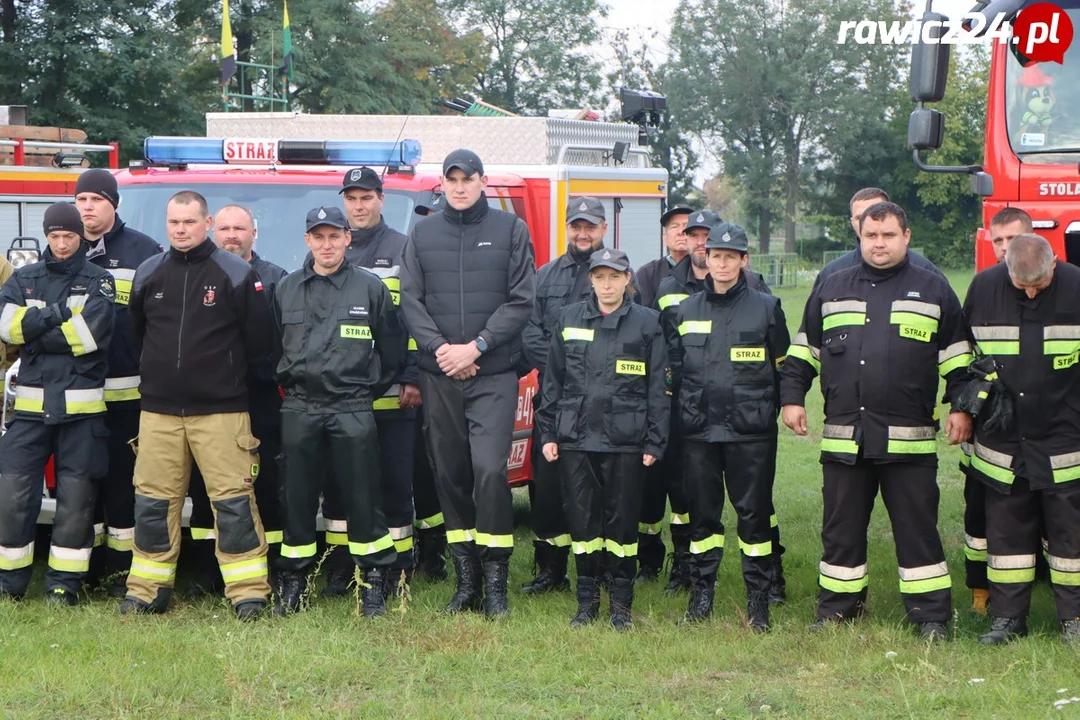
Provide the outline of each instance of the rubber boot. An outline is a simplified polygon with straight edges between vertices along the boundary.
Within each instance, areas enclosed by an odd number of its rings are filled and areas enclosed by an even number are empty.
[[[555,591],[569,591],[570,585],[567,570],[570,547],[557,547],[543,541],[534,541],[535,563],[539,570],[537,576],[530,582],[521,588],[522,592],[528,594],[537,594]]]
[[[433,528],[417,529],[417,542],[418,546],[416,570],[417,574],[431,581],[446,581],[449,577],[446,565],[446,559],[447,541],[444,527],[440,526]]]
[[[763,592],[750,592],[747,597],[747,610],[748,622],[750,629],[756,633],[762,633],[767,632],[770,628],[769,595]]]
[[[668,584],[665,588],[665,593],[672,594],[690,588],[691,582],[689,568],[690,552],[689,554],[690,536],[688,531],[679,530],[672,534],[672,540],[673,547],[671,571]]]
[[[386,614],[385,592],[386,573],[380,568],[368,568],[363,573],[364,581],[361,585],[362,613],[364,617],[371,618]]]
[[[600,586],[595,578],[578,576],[576,591],[578,603],[578,609],[577,613],[570,623],[572,627],[579,628],[596,621],[599,616],[601,593]]]
[[[609,593],[610,615],[610,623],[617,630],[629,630],[633,625],[631,614],[634,590],[634,581],[628,578],[616,578],[611,581]]]
[[[281,617],[299,612],[307,589],[307,572],[283,571],[280,574],[280,581],[281,591],[274,608],[274,614]]]
[[[661,535],[655,534],[639,533],[638,554],[638,571],[635,582],[649,582],[657,580],[663,564],[665,555],[665,548]]]
[[[507,616],[510,612],[507,595],[508,587],[508,572],[509,558],[487,561],[483,562],[484,589],[483,611],[490,618],[497,618]]]
[[[466,542],[449,544],[449,548],[456,575],[456,592],[442,611],[451,614],[468,610],[477,611],[481,609],[483,595],[480,560],[474,545]]]

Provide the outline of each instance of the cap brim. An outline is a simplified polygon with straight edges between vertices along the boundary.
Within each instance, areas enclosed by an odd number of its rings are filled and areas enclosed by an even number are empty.
[[[351,189],[378,190],[382,188],[382,184],[366,184],[359,182],[355,182],[344,186],[339,190],[339,194],[343,194],[346,190]]]
[[[585,220],[594,225],[600,225],[607,221],[603,218],[589,213],[579,212],[567,218],[567,225],[577,220]]]
[[[321,226],[326,226],[333,227],[341,229],[347,229],[347,224],[340,224],[336,222],[327,220],[322,220],[308,226],[305,232],[309,232],[314,229]]]
[[[600,261],[590,265],[589,271],[600,268],[609,268],[617,271],[618,272],[629,272],[630,270],[629,266],[620,266],[614,261]]]
[[[693,209],[687,208],[677,208],[666,211],[661,217],[661,225],[666,225],[673,216],[683,214],[689,215],[695,212]]]
[[[470,165],[461,163],[455,163],[443,167],[443,176],[447,176],[453,169],[460,169],[468,177],[483,171],[477,170]]]
[[[684,228],[684,232],[687,232],[693,229],[706,229],[711,231],[713,226],[705,223],[690,223]]]

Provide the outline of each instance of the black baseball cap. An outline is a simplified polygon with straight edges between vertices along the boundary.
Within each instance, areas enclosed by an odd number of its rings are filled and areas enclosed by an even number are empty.
[[[484,174],[484,170],[482,162],[479,156],[473,151],[466,149],[457,149],[448,154],[444,160],[442,176],[446,176],[455,168],[462,170],[466,176],[471,176],[475,173]]]
[[[748,238],[744,230],[741,226],[732,223],[720,222],[711,229],[704,249],[731,249],[746,254],[749,247]]]
[[[347,221],[341,210],[336,207],[324,207],[316,207],[309,211],[306,218],[306,232],[310,232],[314,228],[323,225],[347,229],[348,225]]]
[[[618,249],[610,248],[600,248],[591,255],[589,267],[590,271],[599,267],[607,267],[615,270],[619,272],[626,272],[630,271],[630,266],[628,257],[626,253]]]
[[[421,195],[414,209],[415,214],[426,215],[441,211],[445,204],[443,195],[435,191],[424,191]]]
[[[668,209],[666,212],[662,214],[660,222],[662,226],[666,226],[672,217],[679,214],[690,214],[694,212],[694,209],[686,205],[677,205]]]
[[[689,232],[691,229],[700,228],[710,229],[722,222],[718,214],[710,210],[702,210],[691,213],[685,231]]]
[[[343,186],[339,193],[342,194],[348,189],[355,188],[369,190],[382,190],[383,185],[382,180],[377,172],[368,167],[352,168],[343,175]]]
[[[601,225],[606,219],[606,212],[603,204],[599,199],[592,197],[582,197],[569,200],[566,211],[566,223],[569,224],[577,220],[582,219],[594,225]]]

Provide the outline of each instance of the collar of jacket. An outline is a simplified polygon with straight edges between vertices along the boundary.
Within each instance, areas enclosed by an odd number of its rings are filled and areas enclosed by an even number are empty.
[[[365,246],[380,235],[384,231],[387,226],[383,217],[380,215],[379,221],[374,227],[363,229],[350,229],[350,247],[355,248],[360,248]]]
[[[218,249],[214,242],[208,238],[199,245],[187,251],[181,251],[175,248],[170,247],[169,252],[170,259],[187,264],[192,264],[201,262],[212,256]]]
[[[261,259],[260,257],[253,249],[251,259],[249,263],[254,268]]]
[[[563,265],[568,267],[574,265],[581,265],[586,263],[590,260],[593,253],[605,247],[602,241],[600,246],[594,250],[590,250],[583,254],[579,254],[573,246],[569,246],[566,253],[561,258]]]
[[[595,292],[592,292],[586,302],[586,308],[582,318],[589,320],[593,320],[601,317],[601,327],[609,328],[617,326],[619,319],[626,314],[633,303],[632,299],[628,297],[624,297],[624,301],[620,307],[606,316],[603,315],[599,308],[597,298]]]
[[[489,209],[488,200],[485,192],[482,192],[480,197],[474,205],[462,211],[456,209],[448,203],[446,209],[442,211],[442,215],[449,223],[469,225],[478,224],[486,217]]]
[[[708,273],[705,279],[699,280],[693,273],[692,266],[692,255],[688,254],[674,266],[670,273],[677,281],[685,287],[699,290],[705,287],[705,280],[709,278]]]
[[[910,255],[906,253],[903,259],[896,265],[886,269],[877,268],[867,263],[865,259],[861,259],[860,274],[863,280],[878,281],[882,281],[896,276],[909,266]]]
[[[321,275],[314,270],[314,257],[310,252],[308,256],[305,260],[303,267],[302,281],[306,282],[315,278],[323,278],[329,280],[338,290],[343,287],[346,277],[346,273],[351,267],[350,263],[344,259],[339,268],[329,275]]]
[[[56,259],[53,255],[51,248],[47,246],[44,251],[42,257],[48,272],[63,274],[74,274],[84,265],[89,247],[89,243],[85,239],[81,242],[77,251],[71,256],[62,260]]]
[[[88,256],[90,258],[101,256],[107,254],[107,246],[120,237],[124,230],[125,225],[119,215],[116,215],[112,226],[109,231],[95,241],[89,241]]]
[[[710,302],[725,304],[733,302],[745,293],[747,286],[745,276],[741,271],[734,286],[724,293],[717,292],[714,287],[714,282],[711,274],[705,278],[704,283],[706,290],[706,299]]]

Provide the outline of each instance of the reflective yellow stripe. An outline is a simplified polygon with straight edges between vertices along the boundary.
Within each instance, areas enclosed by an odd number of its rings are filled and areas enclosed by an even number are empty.
[[[65,391],[65,404],[67,414],[89,414],[102,413],[106,411],[104,391],[101,387],[92,389],[74,389]]]
[[[446,533],[447,542],[451,544],[453,543],[472,542],[474,539],[473,530],[467,529],[463,529],[459,530],[447,530]]]
[[[778,517],[775,513],[770,516],[770,528],[774,528],[778,527]]]
[[[222,576],[225,583],[229,584],[245,580],[266,576],[268,572],[268,566],[266,556],[233,563],[224,564],[220,567]]]
[[[712,330],[712,320],[688,320],[681,323],[678,327],[678,331],[680,335],[695,334],[710,334]]]
[[[1048,340],[1044,342],[1043,351],[1045,355],[1068,355],[1080,350],[1080,340]]]
[[[869,576],[865,575],[859,579],[849,580],[839,580],[819,573],[819,583],[822,588],[838,593],[856,593],[868,587]]]
[[[582,328],[567,327],[562,330],[562,337],[563,341],[578,340],[589,342],[593,341],[594,337],[594,330]]]
[[[494,535],[477,531],[474,538],[477,545],[492,548],[512,548],[514,544],[512,534],[502,535]]]
[[[407,552],[413,549],[414,545],[414,539],[411,535],[407,537],[393,540],[393,544],[396,552],[401,553]]]
[[[858,444],[853,440],[844,440],[833,438],[823,438],[821,442],[820,448],[822,452],[826,452],[846,454],[858,454],[859,450]]]
[[[104,523],[98,523],[94,525],[94,541],[93,545],[95,548],[106,544],[106,529]]]
[[[659,535],[662,530],[662,521],[654,523],[649,523],[639,522],[638,528],[639,534],[652,535]]]
[[[417,343],[415,339],[409,336],[407,350],[410,351],[418,351],[418,347]]]
[[[572,542],[572,548],[575,555],[580,554],[589,554],[602,551],[605,541],[601,538],[596,538],[588,541],[576,541]]]
[[[280,549],[280,554],[282,558],[301,559],[314,557],[316,553],[317,547],[317,543],[312,543],[302,546],[292,546],[288,545],[283,542]]]
[[[1074,572],[1063,572],[1050,568],[1050,578],[1052,584],[1075,587],[1080,585],[1080,573]]]
[[[283,542],[283,531],[265,531],[266,541],[269,544],[278,544]]]
[[[33,562],[34,542],[30,542],[28,545],[16,548],[6,547],[0,547],[0,570],[15,570],[31,566]]]
[[[0,338],[9,343],[16,345],[21,345],[25,344],[25,339],[22,327],[22,322],[29,308],[8,303],[0,314]]]
[[[79,549],[51,546],[49,555],[48,566],[57,571],[78,573],[89,571],[91,548]]]
[[[629,544],[620,544],[613,540],[608,539],[604,541],[604,548],[610,553],[620,558],[633,557],[637,557],[638,543],[634,542]]]
[[[108,528],[107,547],[113,550],[124,552],[133,550],[134,532],[134,528],[112,528]]]
[[[211,540],[216,538],[213,528],[203,528],[191,527],[190,529],[191,539],[198,541]]]
[[[939,374],[943,377],[947,375],[955,369],[965,368],[973,362],[974,356],[969,353],[964,353],[939,364]]]
[[[739,546],[743,554],[749,557],[762,557],[771,555],[772,551],[772,541],[752,544],[745,542],[739,537]]]
[[[78,314],[61,324],[60,329],[76,357],[92,353],[98,350],[98,345],[83,315]]]
[[[422,529],[430,529],[444,525],[444,517],[442,512],[426,518],[418,519],[415,524],[416,527]]]
[[[372,555],[384,551],[393,547],[393,540],[390,534],[388,533],[374,542],[364,543],[349,542],[349,550],[352,555]]]
[[[1000,341],[980,340],[976,342],[982,354],[997,355],[1020,355],[1020,345],[1019,341]]]
[[[115,286],[115,303],[121,305],[128,305],[129,303],[132,286],[132,280],[123,280],[116,278],[114,272]]]
[[[130,573],[132,576],[139,577],[156,582],[171,582],[175,579],[176,571],[176,563],[164,563],[153,561],[137,556],[132,559]]]
[[[699,541],[691,541],[689,549],[692,554],[701,554],[713,549],[723,549],[725,537],[720,534],[715,534]]]
[[[15,396],[14,409],[18,411],[37,413],[43,413],[44,407],[44,389],[39,387],[16,385],[15,392]]]
[[[914,328],[932,333],[936,333],[939,327],[939,323],[937,319],[914,313],[908,312],[890,312],[890,324],[905,326]]]
[[[792,357],[797,358],[807,363],[813,368],[815,372],[820,372],[820,361],[813,356],[809,347],[802,345],[791,345],[788,350],[787,357]]]
[[[689,513],[672,513],[670,519],[670,523],[674,525],[685,525],[689,524]]]
[[[980,456],[980,449],[977,445],[975,452],[971,457],[971,468],[980,472],[992,479],[1007,485],[1012,485],[1014,481],[1015,477],[1011,469],[998,466]]]
[[[845,326],[855,326],[864,325],[866,321],[866,317],[865,313],[844,312],[825,316],[822,322],[822,330],[825,331],[838,327]]]
[[[916,594],[951,589],[951,581],[945,561],[932,565],[915,568],[899,568],[899,587],[901,593]]]
[[[925,440],[915,441],[897,440],[889,439],[887,446],[887,452],[890,454],[929,454],[936,453],[937,449],[937,444],[935,440]]]
[[[968,561],[986,563],[987,561],[987,550],[978,550],[965,545],[965,556]]]
[[[347,533],[343,532],[324,531],[325,542],[330,545],[343,546],[349,544]]]
[[[571,544],[571,536],[568,534],[562,534],[552,537],[553,538],[542,539],[542,541],[556,547],[569,547]]]
[[[1006,584],[1033,583],[1035,579],[1035,568],[1025,569],[1001,570],[989,567],[987,569],[987,579],[991,582]]]
[[[689,294],[669,294],[659,298],[657,302],[660,310],[663,310],[669,307],[675,306],[681,303],[681,301],[689,298]]]
[[[138,388],[140,383],[140,375],[112,378],[106,378],[104,389],[104,398],[106,402],[120,402],[124,401],[137,400],[141,398]]]
[[[384,397],[374,400],[372,407],[377,411],[400,409],[399,397],[390,398]]]

